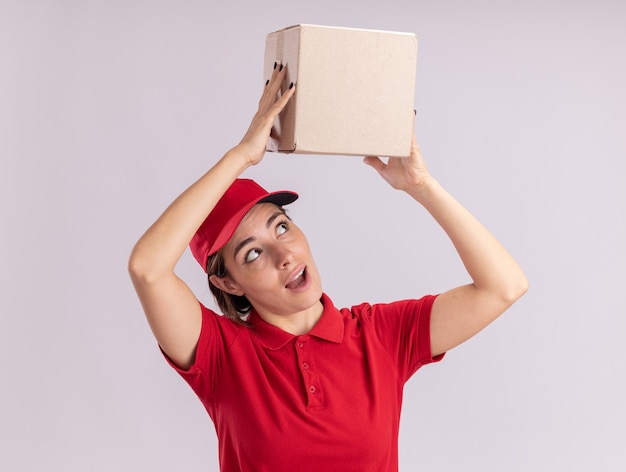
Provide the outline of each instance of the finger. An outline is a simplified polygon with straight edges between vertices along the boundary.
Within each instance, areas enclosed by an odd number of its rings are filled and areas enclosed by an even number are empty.
[[[386,166],[386,165],[379,157],[373,156],[368,156],[364,157],[363,162],[368,165],[375,169],[379,173],[383,171]]]
[[[287,70],[286,64],[280,64],[275,61],[275,66],[272,75],[268,84],[270,91],[275,94],[279,91],[285,78]]]
[[[270,75],[269,82],[273,81],[278,73],[281,71],[280,66],[281,65],[277,62],[274,62],[273,70],[272,71]]]
[[[263,93],[259,101],[259,109],[261,110],[266,109],[273,105],[276,100],[278,93],[282,86],[287,71],[285,65],[275,62],[273,71],[270,79],[266,82]]]
[[[274,115],[278,115],[282,111],[289,101],[295,92],[295,84],[291,83],[288,89],[282,93],[280,97],[273,105],[270,112]]]
[[[276,77],[279,71],[279,64],[276,62],[274,62],[274,67],[270,76],[271,77],[266,80],[264,89],[260,101],[262,101],[266,96],[270,95],[270,87],[274,82],[275,84]]]
[[[411,151],[413,152],[415,147],[417,147],[417,143],[415,129],[416,115],[416,111],[414,108],[413,113],[413,117],[412,121],[413,125],[413,129],[411,141]]]

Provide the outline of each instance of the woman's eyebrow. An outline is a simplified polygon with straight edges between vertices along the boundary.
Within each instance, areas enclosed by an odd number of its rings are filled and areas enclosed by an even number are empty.
[[[255,240],[255,238],[254,237],[250,237],[243,240],[239,243],[238,243],[234,249],[233,253],[233,257],[236,258],[238,252],[245,246],[249,243]]]
[[[271,215],[268,219],[266,223],[266,227],[269,229],[272,224],[276,218],[277,218],[280,216],[285,215],[285,212],[281,210],[282,211],[277,211]]]

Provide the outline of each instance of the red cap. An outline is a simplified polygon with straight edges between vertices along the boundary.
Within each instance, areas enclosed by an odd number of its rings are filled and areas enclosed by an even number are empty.
[[[189,244],[192,254],[206,272],[208,257],[218,251],[227,243],[246,214],[256,203],[269,202],[282,206],[294,202],[299,195],[291,191],[279,191],[269,193],[254,181],[250,179],[236,179],[233,184],[229,187],[197,231]]]

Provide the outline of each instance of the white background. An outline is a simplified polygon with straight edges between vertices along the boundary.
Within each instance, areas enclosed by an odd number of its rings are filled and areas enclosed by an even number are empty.
[[[406,471],[626,471],[625,342],[626,190],[626,3],[620,0],[502,1],[256,1],[0,1],[0,469],[8,471],[218,470],[214,426],[191,390],[162,359],[131,286],[125,267],[132,245],[169,202],[243,136],[265,81],[262,71],[265,34],[298,23],[416,32],[420,38],[416,84],[417,136],[431,172],[493,232],[520,262],[530,279],[530,291],[513,308],[475,338],[450,352],[442,363],[421,369],[406,387],[400,442],[400,469]],[[449,241],[424,210],[405,195],[393,191],[357,157],[272,155],[246,173],[269,189],[292,188],[301,194],[290,214],[307,233],[323,277],[324,288],[338,306],[387,301],[442,291],[468,281]],[[203,301],[211,303],[202,272],[187,252],[178,269]]]

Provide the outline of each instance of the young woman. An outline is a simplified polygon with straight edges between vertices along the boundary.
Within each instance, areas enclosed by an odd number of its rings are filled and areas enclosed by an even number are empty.
[[[372,156],[364,158],[393,188],[406,192],[427,209],[450,237],[473,282],[441,294],[387,304],[364,304],[339,311],[322,289],[319,275],[304,234],[286,215],[282,207],[298,197],[290,190],[270,193],[251,180],[238,178],[246,169],[261,162],[274,121],[296,90],[293,84],[282,94],[278,94],[287,69],[276,67],[263,92],[256,115],[243,139],[175,200],[137,242],[128,261],[131,278],[153,332],[168,361],[192,387],[202,401],[217,429],[221,471],[396,471],[398,466],[397,444],[402,391],[405,382],[421,365],[441,359],[444,353],[477,333],[502,313],[527,290],[527,280],[517,263],[484,227],[436,182],[427,169],[414,138],[410,158],[384,161]],[[220,316],[200,304],[186,284],[173,271],[187,244],[208,275],[209,283],[224,316]]]

